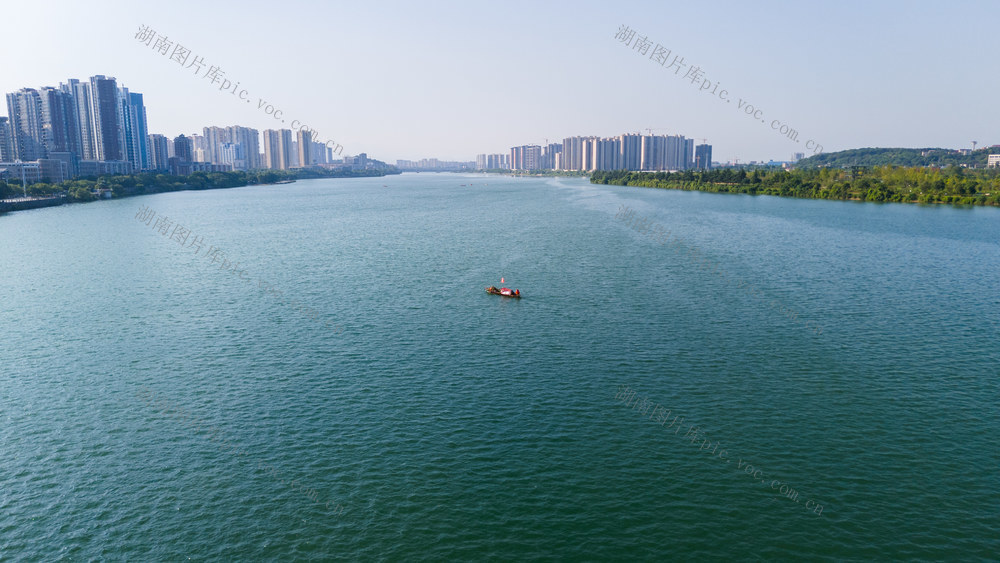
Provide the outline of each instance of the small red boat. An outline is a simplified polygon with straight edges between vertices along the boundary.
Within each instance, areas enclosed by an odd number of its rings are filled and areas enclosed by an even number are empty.
[[[491,294],[514,298],[520,298],[521,296],[518,289],[512,290],[509,288],[498,288],[494,286],[490,286],[486,288],[486,292]]]

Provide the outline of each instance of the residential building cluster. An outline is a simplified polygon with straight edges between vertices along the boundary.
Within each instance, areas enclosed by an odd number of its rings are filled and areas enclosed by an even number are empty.
[[[314,140],[310,131],[301,129],[294,135],[290,129],[265,130],[262,138],[259,130],[236,125],[225,127],[204,127],[201,134],[181,135],[171,139],[161,134],[149,133],[143,95],[129,90],[112,77],[97,74],[86,81],[70,79],[58,87],[24,88],[6,95],[8,117],[0,117],[0,178],[32,183],[44,181],[54,183],[78,177],[151,171],[183,175],[199,171],[209,172],[262,169],[367,167],[370,162],[365,154],[334,160],[332,148]]]
[[[402,171],[453,171],[472,170],[476,168],[476,164],[471,161],[442,161],[436,158],[424,159],[418,161],[408,160],[396,160],[396,167]]]
[[[509,155],[505,154],[481,154],[476,156],[476,170],[510,169]]]
[[[149,151],[145,108],[142,95],[119,85],[114,77],[95,75],[85,82],[72,78],[58,87],[24,88],[6,95],[8,117],[0,120],[0,177],[5,174],[29,181],[60,181],[77,176],[128,172],[148,164]]]
[[[667,136],[660,135],[624,134],[616,137],[603,138],[594,136],[565,138],[562,143],[555,143],[512,147],[509,154],[481,154],[477,156],[476,169],[543,170],[584,171],[607,170],[661,171],[711,168],[712,146],[707,144],[695,145],[694,140],[678,135]]]

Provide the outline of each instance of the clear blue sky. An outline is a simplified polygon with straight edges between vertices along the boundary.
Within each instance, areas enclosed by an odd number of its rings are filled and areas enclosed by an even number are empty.
[[[5,5],[0,92],[100,74],[115,75],[124,86],[144,94],[151,132],[173,135],[200,131],[203,126],[240,124],[261,129],[287,127],[296,118],[343,145],[345,154],[365,153],[386,161],[427,157],[471,161],[477,153],[505,152],[513,145],[550,142],[574,135],[613,135],[653,128],[657,134],[679,134],[713,143],[715,161],[784,159],[813,139],[829,151],[871,146],[948,147],[1000,144],[1000,74],[996,63],[1000,4],[990,1],[694,2],[471,2],[187,1],[156,2],[59,0]],[[249,104],[138,42],[133,36],[144,23],[221,69],[251,99]],[[721,85],[713,97],[613,38],[623,23],[703,70],[703,78]],[[769,127],[774,118],[800,132],[797,144]],[[283,112],[284,125],[257,108],[261,98]],[[739,110],[740,99],[760,110],[756,119]],[[729,104],[717,97],[722,88],[728,91]]]

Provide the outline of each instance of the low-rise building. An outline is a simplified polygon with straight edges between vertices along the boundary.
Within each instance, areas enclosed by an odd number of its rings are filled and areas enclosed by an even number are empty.
[[[68,164],[62,160],[45,158],[27,162],[0,162],[0,179],[16,182],[22,181],[26,184],[30,184],[42,182],[57,184],[71,178]]]
[[[41,169],[38,162],[0,162],[0,178],[9,181],[22,181],[26,184],[30,184],[37,183],[42,181]]]

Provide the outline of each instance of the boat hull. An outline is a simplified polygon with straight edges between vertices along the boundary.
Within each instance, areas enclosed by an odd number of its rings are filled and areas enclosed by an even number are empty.
[[[506,293],[499,289],[495,287],[491,286],[486,288],[486,292],[494,295],[498,295],[503,297],[514,298],[518,299],[521,297],[519,293],[510,292]]]

